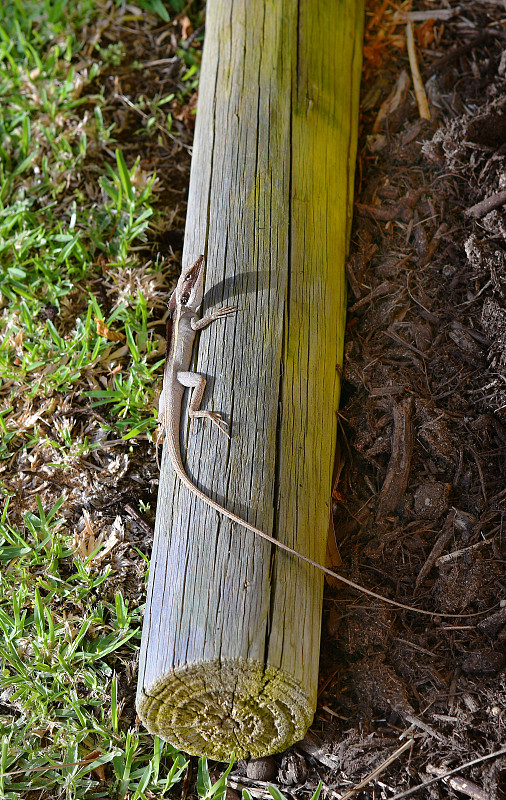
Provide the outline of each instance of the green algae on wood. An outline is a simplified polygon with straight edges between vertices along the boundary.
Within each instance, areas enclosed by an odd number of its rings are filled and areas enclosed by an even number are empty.
[[[236,757],[262,757],[267,750],[281,751],[303,737],[313,717],[314,709],[298,683],[289,675],[259,662],[229,660],[194,664],[171,672],[149,688],[154,697],[144,695],[138,705],[138,709],[146,726],[151,732],[170,731],[170,742],[183,751],[195,754],[208,754],[217,760],[229,760],[233,740]]]
[[[183,449],[189,474],[205,492],[248,521],[317,561],[325,559],[345,317],[345,259],[350,226],[360,77],[363,4],[354,0],[209,0],[192,166],[184,258],[185,265],[205,251],[207,259],[205,308],[236,303],[239,313],[201,332],[195,368],[210,378],[204,406],[220,411],[231,424],[231,440],[205,425],[184,426]],[[316,706],[323,577],[317,570],[284,553],[208,508],[180,485],[164,455],[139,670],[138,711],[149,730],[189,753],[223,759],[280,752],[305,734]]]

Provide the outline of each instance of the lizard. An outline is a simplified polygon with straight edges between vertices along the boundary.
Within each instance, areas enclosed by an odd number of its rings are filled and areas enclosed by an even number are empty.
[[[451,617],[474,616],[474,614],[449,614],[427,611],[384,597],[337,573],[320,563],[302,554],[282,541],[261,530],[217,502],[199,488],[188,475],[183,463],[180,444],[180,432],[184,389],[193,389],[188,412],[190,419],[207,418],[228,436],[227,426],[220,413],[199,409],[205,391],[206,381],[205,376],[190,370],[194,342],[197,332],[214,322],[236,312],[237,306],[227,306],[220,308],[201,318],[198,313],[204,295],[204,255],[200,256],[189,268],[183,269],[168,303],[169,313],[166,326],[166,354],[162,390],[159,401],[159,417],[169,458],[176,475],[187,489],[210,507],[233,522],[245,528],[278,548],[310,565],[355,590],[393,606],[432,617]]]

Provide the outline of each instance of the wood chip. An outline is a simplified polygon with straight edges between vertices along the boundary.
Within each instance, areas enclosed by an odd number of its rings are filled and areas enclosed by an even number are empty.
[[[447,772],[444,768],[437,767],[429,764],[426,769],[428,773],[442,777],[443,782],[450,786],[457,791],[467,795],[475,800],[490,800],[489,794],[476,784],[466,779],[459,776],[451,777],[445,777]]]
[[[391,456],[386,475],[380,494],[378,509],[378,518],[383,517],[393,511],[404,495],[409,477],[412,456],[414,444],[414,426],[413,415],[414,405],[413,398],[410,396],[398,404],[394,404],[393,411],[393,427]]]

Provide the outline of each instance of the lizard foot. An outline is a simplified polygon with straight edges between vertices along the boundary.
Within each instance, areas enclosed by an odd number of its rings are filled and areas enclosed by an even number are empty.
[[[238,310],[238,306],[226,306],[221,308],[220,308],[213,312],[213,315],[217,317],[221,317],[234,313]]]
[[[217,412],[202,410],[203,411],[198,411],[191,414],[192,420],[197,417],[207,418],[211,420],[218,428],[222,432],[229,438],[230,438],[228,431],[228,425],[223,419],[221,415]]]

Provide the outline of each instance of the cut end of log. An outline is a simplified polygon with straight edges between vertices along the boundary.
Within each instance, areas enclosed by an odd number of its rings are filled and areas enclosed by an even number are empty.
[[[151,685],[140,689],[137,698],[137,712],[149,732],[157,735],[187,754],[207,757],[220,761],[228,761],[233,752],[237,758],[258,758],[280,752],[303,738],[313,719],[315,704],[295,679],[283,671],[256,661],[229,661],[196,664],[169,672]]]

